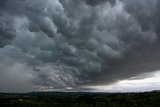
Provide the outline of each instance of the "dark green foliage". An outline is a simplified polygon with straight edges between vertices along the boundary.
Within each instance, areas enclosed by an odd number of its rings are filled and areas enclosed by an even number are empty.
[[[158,91],[152,91],[154,92],[136,93],[85,93],[77,92],[79,93],[69,92],[71,93],[63,92],[43,92],[20,94],[13,94],[1,93],[0,96],[0,107],[160,107],[160,92]]]

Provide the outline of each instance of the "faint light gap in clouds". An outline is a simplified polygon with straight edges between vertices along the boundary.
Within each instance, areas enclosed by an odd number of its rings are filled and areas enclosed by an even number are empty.
[[[144,91],[143,92],[147,91],[158,90],[160,89],[160,71],[155,71],[155,72],[143,74],[139,76],[130,78],[131,79],[121,80],[110,85],[104,85],[100,86],[102,85],[96,86],[87,86],[84,88],[90,88],[95,90],[93,91],[106,92],[140,92]]]

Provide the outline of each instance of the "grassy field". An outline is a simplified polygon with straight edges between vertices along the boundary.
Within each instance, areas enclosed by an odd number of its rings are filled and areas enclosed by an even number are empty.
[[[160,91],[151,91],[153,92],[137,93],[90,93],[84,92],[86,93],[80,92],[37,92],[25,93],[21,94],[11,93],[0,93],[0,107],[160,107]]]

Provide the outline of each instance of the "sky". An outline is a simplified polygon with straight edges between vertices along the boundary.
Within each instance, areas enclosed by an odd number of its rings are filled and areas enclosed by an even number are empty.
[[[160,17],[160,0],[0,0],[0,92],[18,92],[41,91],[73,91],[124,92],[131,92],[157,90],[160,89]]]

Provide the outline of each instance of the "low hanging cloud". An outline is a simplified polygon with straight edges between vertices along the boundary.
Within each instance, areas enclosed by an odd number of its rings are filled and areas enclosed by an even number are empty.
[[[0,72],[3,82],[0,82],[0,91],[14,91],[15,87],[19,86],[19,90],[23,91],[37,89],[37,87],[43,87],[57,89],[66,89],[70,87],[77,89],[84,85],[97,84],[110,84],[114,82],[148,72],[152,72],[160,69],[160,56],[159,25],[160,21],[159,18],[160,2],[157,0],[104,0],[95,1],[97,0],[33,0],[1,0],[0,5]],[[26,89],[23,85],[25,82],[26,86],[31,88]],[[22,80],[22,84],[18,82]]]

